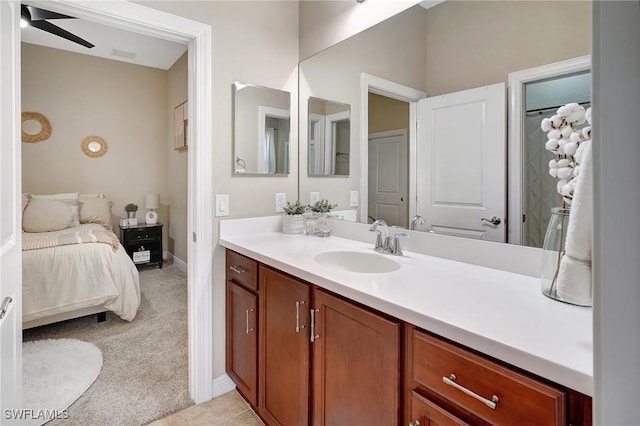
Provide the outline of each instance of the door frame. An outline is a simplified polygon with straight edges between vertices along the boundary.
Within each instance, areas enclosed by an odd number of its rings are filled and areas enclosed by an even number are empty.
[[[525,112],[524,104],[524,85],[536,81],[584,71],[591,70],[591,55],[583,56],[514,72],[508,74],[508,142],[507,149],[508,153],[507,198],[507,243],[522,244],[522,240],[523,188],[523,157],[524,153],[523,144],[525,139],[523,133],[522,117]]]
[[[361,174],[360,181],[360,222],[366,223],[368,215],[368,120],[368,96],[369,92],[409,103],[409,121],[408,138],[409,142],[408,151],[409,161],[408,216],[413,217],[416,212],[416,158],[415,154],[417,145],[417,101],[428,96],[425,92],[406,86],[366,73],[361,73],[360,120]]]
[[[108,2],[82,2],[71,0],[33,0],[30,4],[57,12],[74,16],[129,31],[188,45],[188,96],[189,102],[188,117],[190,129],[188,133],[188,174],[187,229],[188,240],[187,253],[189,260],[187,267],[188,309],[188,363],[189,394],[196,404],[213,398],[213,358],[212,313],[213,309],[211,260],[213,256],[213,230],[210,215],[212,195],[211,141],[212,131],[212,103],[211,26],[202,23],[123,0],[112,0]],[[20,114],[20,104],[15,103],[16,114]]]

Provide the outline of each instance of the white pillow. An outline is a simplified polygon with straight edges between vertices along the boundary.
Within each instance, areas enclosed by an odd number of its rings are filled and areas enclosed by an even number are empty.
[[[72,216],[72,222],[71,226],[80,226],[78,208],[79,192],[73,193],[61,193],[49,195],[32,195],[31,198],[34,199],[50,199],[57,200],[62,202],[68,206],[71,212]]]
[[[72,222],[72,215],[70,210],[66,204],[60,201],[52,199],[31,199],[24,211],[23,216],[23,230],[26,232],[48,232],[61,230],[69,227]]]
[[[80,223],[95,223],[100,224],[109,229],[112,229],[111,213],[111,209],[113,202],[105,198],[85,198],[83,197],[79,204],[79,217]]]

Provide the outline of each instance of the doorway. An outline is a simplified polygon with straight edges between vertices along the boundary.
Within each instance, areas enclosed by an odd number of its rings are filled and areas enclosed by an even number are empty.
[[[196,404],[212,398],[212,274],[210,268],[210,260],[213,253],[212,226],[209,215],[209,206],[212,195],[211,147],[209,143],[211,136],[211,26],[128,2],[90,2],[70,4],[63,1],[50,1],[41,5],[49,10],[171,41],[188,45],[189,115],[190,131],[188,137],[188,209],[187,232],[190,237],[188,247],[188,306],[189,360],[189,392]],[[20,62],[14,60],[20,41],[18,37],[15,44],[3,43],[1,47],[2,69],[9,67],[16,76],[20,74]],[[11,25],[2,25],[1,30],[3,40],[12,40],[14,28],[19,28],[19,14],[17,8],[11,17]],[[19,135],[19,122],[15,119],[8,127],[6,134]],[[20,116],[20,96],[16,96],[12,109],[16,118]],[[10,195],[19,200],[20,176]],[[17,136],[10,138],[18,153],[21,142]],[[13,265],[16,270],[20,270],[19,258]],[[13,89],[19,94],[20,88],[18,83]],[[17,296],[16,303],[21,302],[21,297]],[[19,365],[19,361],[13,360],[14,364]],[[198,243],[196,247],[196,230]]]

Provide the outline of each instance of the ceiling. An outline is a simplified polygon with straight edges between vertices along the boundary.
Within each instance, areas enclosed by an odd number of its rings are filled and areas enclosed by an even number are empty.
[[[167,70],[187,51],[187,45],[172,42],[100,24],[82,19],[55,19],[52,23],[86,40],[96,46],[90,49],[39,29],[28,27],[21,29],[21,38],[23,42],[95,56],[145,66]]]

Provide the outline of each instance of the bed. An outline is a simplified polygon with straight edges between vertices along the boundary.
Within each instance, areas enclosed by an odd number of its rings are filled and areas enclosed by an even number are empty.
[[[73,219],[72,201],[45,197],[52,197],[70,194],[56,194],[52,196],[32,196],[23,210],[23,312],[23,329],[29,328],[109,310],[114,312],[124,320],[131,321],[135,318],[140,302],[139,276],[137,269],[111,229],[111,203],[102,197],[81,196],[71,192],[77,197],[78,217]],[[72,219],[66,227],[67,216],[61,204],[72,213]],[[103,201],[92,201],[94,197]]]

